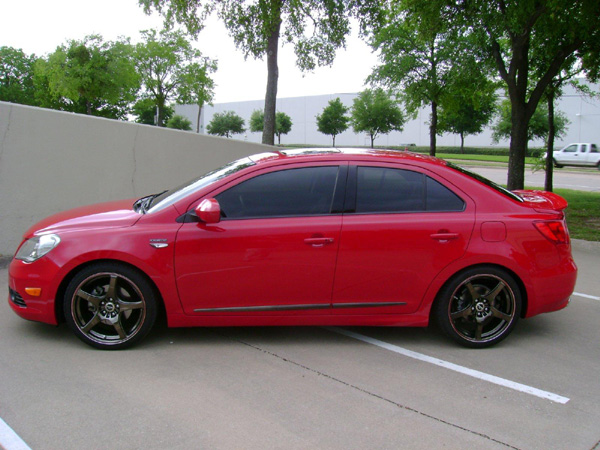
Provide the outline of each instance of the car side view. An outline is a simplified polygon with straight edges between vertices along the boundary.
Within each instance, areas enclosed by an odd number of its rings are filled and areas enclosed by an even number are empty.
[[[54,325],[64,321],[83,342],[100,349],[122,349],[137,343],[148,334],[162,310],[170,327],[217,326],[426,326],[433,320],[452,338],[467,347],[486,347],[502,341],[521,319],[565,308],[574,289],[577,269],[572,257],[564,210],[568,203],[556,194],[538,191],[509,191],[485,179],[439,159],[407,152],[348,149],[308,149],[265,153],[237,160],[169,191],[140,198],[78,208],[46,218],[28,230],[9,267],[9,306],[21,317]]]

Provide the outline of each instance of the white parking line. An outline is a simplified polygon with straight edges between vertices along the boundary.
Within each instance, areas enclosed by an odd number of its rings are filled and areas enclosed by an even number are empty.
[[[405,356],[442,367],[460,373],[495,384],[551,401],[562,404],[566,404],[570,399],[553,393],[491,375],[419,353],[391,344],[340,328],[332,327],[324,327],[333,332],[347,336],[391,351]]]
[[[586,294],[575,292],[571,295],[576,296],[591,299],[595,300],[600,301],[600,297]]]
[[[14,432],[10,426],[8,426],[0,417],[0,448],[7,450],[31,450],[29,446]]]

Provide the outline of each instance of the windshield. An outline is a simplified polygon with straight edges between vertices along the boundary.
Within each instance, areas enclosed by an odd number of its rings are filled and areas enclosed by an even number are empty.
[[[154,198],[149,206],[147,213],[152,213],[163,209],[179,201],[189,194],[207,186],[229,175],[256,164],[251,159],[246,157],[227,164],[196,179],[187,182],[174,189],[169,190]]]
[[[516,201],[523,202],[523,200],[521,197],[505,188],[482,176],[447,161],[447,166],[464,174],[467,175],[492,188],[504,195]]]

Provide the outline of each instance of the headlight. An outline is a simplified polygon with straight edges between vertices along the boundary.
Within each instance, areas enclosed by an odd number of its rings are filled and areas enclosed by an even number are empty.
[[[23,243],[14,258],[30,263],[35,261],[45,255],[57,246],[60,242],[59,236],[51,234],[34,237]]]

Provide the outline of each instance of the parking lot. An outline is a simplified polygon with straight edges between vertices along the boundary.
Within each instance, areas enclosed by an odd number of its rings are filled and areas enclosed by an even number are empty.
[[[66,449],[197,448],[441,448],[600,449],[600,276],[600,245],[577,242],[573,251],[580,270],[575,294],[566,310],[521,321],[514,333],[497,347],[476,351],[456,346],[435,329],[383,328],[246,328],[170,329],[159,325],[142,344],[128,351],[112,352],[93,350],[76,339],[64,325],[58,328],[22,320],[11,312],[4,298],[0,304],[0,448]],[[7,268],[0,269],[0,292],[6,293]]]

